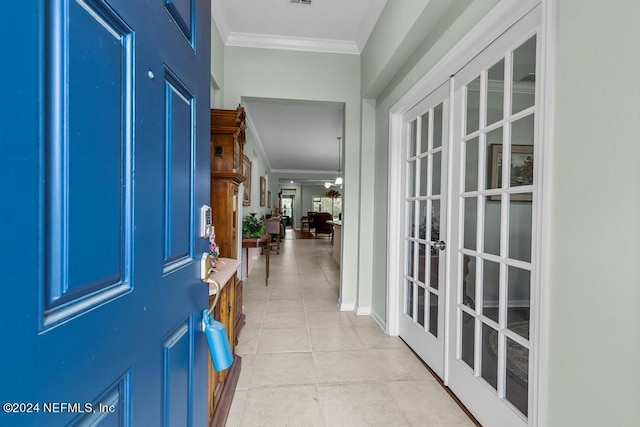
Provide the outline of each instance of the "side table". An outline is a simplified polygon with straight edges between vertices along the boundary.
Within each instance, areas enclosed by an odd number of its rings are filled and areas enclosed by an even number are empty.
[[[269,249],[270,240],[270,236],[265,237],[249,238],[242,238],[242,247],[245,251],[246,268],[245,273],[245,277],[248,276],[249,250],[249,248],[260,248],[267,247],[266,256],[266,271],[265,286],[268,286],[269,272],[270,248]]]

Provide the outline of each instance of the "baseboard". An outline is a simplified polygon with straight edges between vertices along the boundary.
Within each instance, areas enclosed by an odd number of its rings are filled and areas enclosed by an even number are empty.
[[[350,304],[340,302],[339,305],[339,310],[342,311],[355,311],[356,307],[355,303],[348,303]]]
[[[371,313],[371,307],[357,307],[355,311],[357,315],[370,315]]]
[[[222,386],[222,391],[220,395],[219,400],[214,403],[215,407],[213,415],[210,420],[209,427],[225,426],[226,422],[234,396],[241,370],[241,357],[235,354],[234,355],[234,361],[226,374],[226,377]],[[210,391],[209,392],[214,393],[214,391]]]
[[[370,315],[373,319],[380,327],[383,331],[387,332],[386,325],[386,321],[379,316],[377,312],[371,312]]]

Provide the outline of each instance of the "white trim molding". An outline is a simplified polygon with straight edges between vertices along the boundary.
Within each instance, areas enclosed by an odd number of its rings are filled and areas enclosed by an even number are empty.
[[[541,112],[537,129],[539,133],[537,140],[538,146],[536,156],[542,159],[536,171],[539,182],[538,186],[539,216],[536,226],[537,233],[535,237],[538,241],[536,257],[538,261],[535,271],[536,280],[534,288],[537,294],[531,296],[538,302],[531,312],[533,323],[536,328],[533,332],[535,343],[530,362],[536,375],[532,377],[532,405],[534,409],[530,415],[529,425],[548,425],[549,390],[548,392],[549,374],[550,289],[551,243],[552,232],[550,220],[553,216],[552,197],[553,187],[552,164],[553,160],[551,148],[554,144],[555,118],[555,89],[557,0],[541,0],[541,20],[539,36],[539,45],[540,77],[536,79],[539,86],[537,103]]]
[[[230,32],[225,41],[225,46],[259,48],[289,50],[328,53],[348,54],[359,55],[360,51],[357,44],[353,41],[307,38],[299,37],[275,36],[260,34]]]
[[[371,307],[357,307],[355,311],[356,315],[371,315],[372,312]]]
[[[344,303],[340,302],[339,305],[339,310],[342,311],[347,311],[354,312],[356,308],[356,304],[354,303]]]

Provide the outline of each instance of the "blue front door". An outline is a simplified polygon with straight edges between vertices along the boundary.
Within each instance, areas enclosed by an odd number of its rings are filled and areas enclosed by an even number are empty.
[[[0,355],[0,426],[104,425],[109,426],[201,426],[207,423],[207,344],[200,330],[200,314],[207,305],[207,287],[198,278],[198,256],[208,248],[199,231],[199,207],[209,201],[209,130],[210,4],[203,0],[33,0],[4,3],[0,17],[0,52],[3,56],[0,74],[0,181],[3,188],[0,216],[0,312],[2,349]]]

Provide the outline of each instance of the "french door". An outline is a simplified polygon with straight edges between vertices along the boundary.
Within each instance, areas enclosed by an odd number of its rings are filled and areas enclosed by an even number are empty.
[[[444,372],[444,346],[445,262],[444,251],[447,243],[441,239],[441,231],[446,229],[447,158],[449,111],[449,91],[447,83],[433,92],[404,116],[403,127],[406,133],[405,156],[405,229],[404,233],[405,263],[402,304],[399,325],[399,334],[441,378]]]
[[[455,222],[452,227],[451,248],[452,297],[449,303],[448,312],[452,335],[449,341],[448,385],[483,424],[499,426],[526,425],[530,402],[529,377],[531,292],[535,242],[533,238],[536,212],[536,177],[534,170],[536,155],[536,116],[537,24],[539,20],[539,9],[535,9],[494,42],[454,76],[454,111],[452,150],[458,168],[452,201]]]
[[[403,114],[404,208],[403,245],[404,275],[400,287],[398,333],[444,381],[483,425],[500,426],[527,426],[532,399],[529,379],[532,371],[529,360],[534,344],[530,337],[535,324],[531,319],[535,266],[538,186],[537,127],[536,78],[539,60],[537,34],[540,21],[540,9],[533,9],[459,70],[444,84]]]

